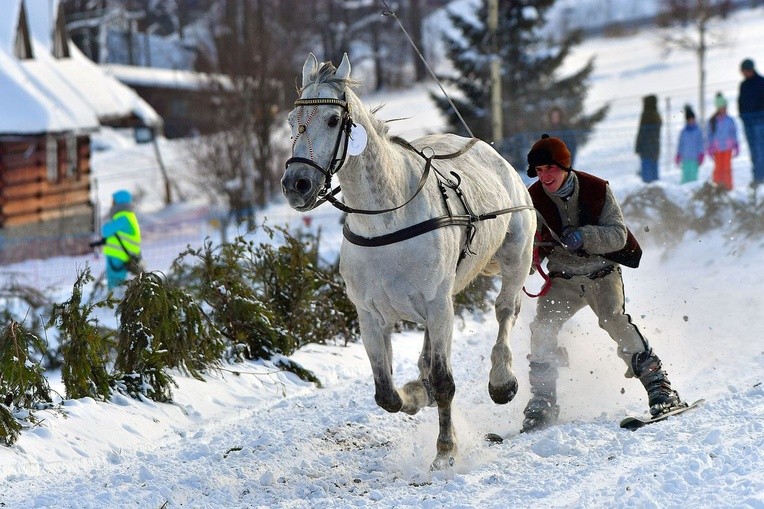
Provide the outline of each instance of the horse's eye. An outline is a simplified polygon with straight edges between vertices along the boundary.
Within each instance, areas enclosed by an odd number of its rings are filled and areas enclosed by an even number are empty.
[[[332,128],[337,126],[339,122],[339,116],[335,115],[332,115],[328,120],[327,125]]]

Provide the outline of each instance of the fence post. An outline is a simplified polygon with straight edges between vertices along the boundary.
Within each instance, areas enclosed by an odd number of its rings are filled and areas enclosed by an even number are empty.
[[[667,96],[665,100],[666,104],[666,113],[665,115],[667,120],[666,125],[666,149],[665,153],[666,161],[666,170],[672,169],[673,156],[672,139],[672,123],[671,102],[671,98]]]

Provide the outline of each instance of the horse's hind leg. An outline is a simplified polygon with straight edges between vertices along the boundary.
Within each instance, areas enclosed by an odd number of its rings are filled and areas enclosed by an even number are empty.
[[[491,354],[492,365],[489,376],[489,395],[496,404],[504,404],[512,400],[517,393],[518,385],[517,379],[512,370],[512,355],[510,343],[510,333],[515,323],[520,310],[521,301],[520,291],[529,273],[531,262],[530,244],[526,243],[525,249],[513,239],[513,234],[519,235],[517,222],[513,222],[514,229],[510,229],[502,247],[497,255],[500,259],[502,279],[501,289],[495,304],[496,317],[499,324],[499,329],[497,339]]]
[[[425,406],[435,406],[434,394],[431,381],[431,370],[432,356],[431,343],[429,335],[429,330],[425,328],[423,345],[418,364],[420,374],[419,379],[408,382],[401,389],[404,406],[401,411],[411,414],[415,413]]]
[[[519,298],[509,295],[510,291],[505,291],[503,284],[502,289],[496,301],[496,316],[499,323],[499,331],[497,339],[491,353],[491,361],[492,365],[489,376],[489,395],[496,404],[505,404],[512,400],[516,394],[518,387],[517,379],[512,370],[512,354],[510,346],[510,332],[519,312],[520,306]]]
[[[439,432],[437,440],[437,453],[431,467],[434,470],[441,470],[449,467],[454,464],[457,447],[457,443],[452,418],[451,406],[455,391],[455,385],[450,362],[451,346],[453,330],[453,303],[450,297],[430,305],[428,311],[427,327],[430,332],[431,358],[431,367],[430,378],[435,400],[438,406],[439,424]]]

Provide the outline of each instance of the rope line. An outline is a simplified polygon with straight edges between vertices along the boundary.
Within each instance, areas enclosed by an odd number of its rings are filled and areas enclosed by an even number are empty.
[[[475,137],[468,125],[446,91],[421,52],[412,39],[396,14],[389,6],[386,0],[381,0],[381,3],[385,6],[385,10],[382,13],[383,16],[392,16],[421,60],[432,77],[438,85],[440,89],[467,132],[471,138]]]

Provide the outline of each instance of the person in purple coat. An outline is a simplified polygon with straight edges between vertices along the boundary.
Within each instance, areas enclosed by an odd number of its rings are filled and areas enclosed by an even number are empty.
[[[721,92],[717,92],[715,99],[717,110],[709,121],[708,131],[708,153],[714,160],[714,168],[712,178],[713,182],[724,189],[729,190],[733,188],[731,165],[731,160],[739,154],[739,148],[736,122],[727,114],[727,102]]]
[[[698,170],[704,159],[704,143],[703,134],[697,123],[695,114],[689,104],[684,107],[686,123],[680,134],[678,146],[675,158],[676,164],[681,165],[682,173],[681,184],[698,180]]]

